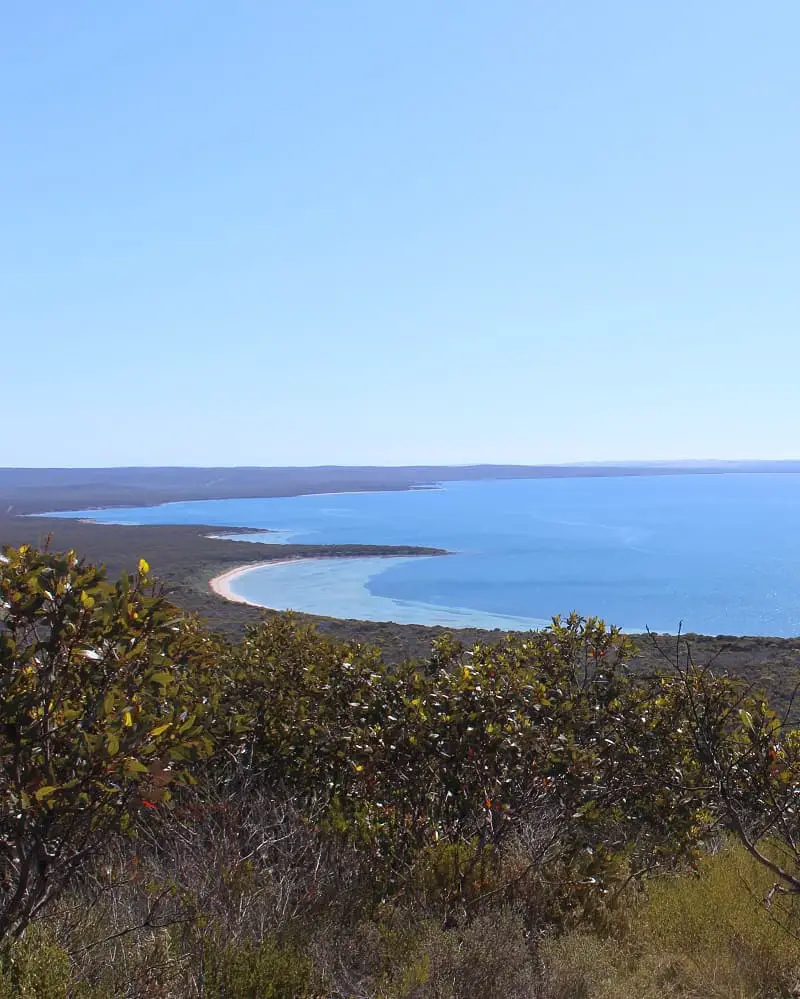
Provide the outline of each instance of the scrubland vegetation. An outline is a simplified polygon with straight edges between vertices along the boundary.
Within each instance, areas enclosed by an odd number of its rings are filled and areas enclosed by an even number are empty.
[[[216,635],[167,602],[145,564],[115,582],[74,554],[6,547],[0,570],[0,997],[172,999],[176,997],[339,999],[627,999],[635,997],[790,997],[800,988],[800,827],[796,810],[800,780],[800,737],[756,690],[693,661],[688,646],[677,642],[649,674],[631,670],[634,647],[618,630],[597,620],[557,619],[549,629],[469,648],[443,637],[422,660],[386,665],[379,650],[322,636],[288,616],[271,616],[236,641]]]

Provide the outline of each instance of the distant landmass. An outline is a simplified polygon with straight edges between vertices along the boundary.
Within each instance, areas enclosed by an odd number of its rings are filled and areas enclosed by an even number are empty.
[[[685,460],[679,461],[581,463],[557,465],[467,465],[266,467],[130,467],[108,468],[0,468],[0,512],[11,515],[93,507],[145,506],[185,500],[250,498],[355,491],[400,490],[431,487],[440,482],[522,478],[553,478],[597,476],[748,473],[800,473],[800,460],[774,461]]]

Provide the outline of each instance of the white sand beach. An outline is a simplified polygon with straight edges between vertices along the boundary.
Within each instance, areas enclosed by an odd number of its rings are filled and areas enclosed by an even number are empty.
[[[210,589],[217,595],[229,601],[244,604],[255,607],[263,607],[264,605],[247,599],[235,593],[232,588],[234,581],[244,575],[256,569],[286,564],[312,561],[311,559],[299,557],[288,557],[280,559],[275,559],[245,564],[231,569],[211,579],[209,583]]]
[[[525,630],[544,626],[550,622],[479,611],[474,609],[428,604],[418,601],[393,599],[370,592],[369,581],[392,567],[409,561],[440,556],[344,556],[340,557],[294,557],[247,564],[227,571],[211,580],[210,585],[214,593],[230,601],[272,610],[288,610],[325,617],[442,626],[454,628],[473,627],[506,630]]]

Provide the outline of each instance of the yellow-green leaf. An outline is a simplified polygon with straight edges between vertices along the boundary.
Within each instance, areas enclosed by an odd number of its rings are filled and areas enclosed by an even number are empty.
[[[139,760],[133,758],[129,758],[124,761],[123,768],[125,775],[140,774],[149,772],[149,768]]]

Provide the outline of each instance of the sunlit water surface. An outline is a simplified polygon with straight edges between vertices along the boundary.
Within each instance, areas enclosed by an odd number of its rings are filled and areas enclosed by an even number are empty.
[[[274,542],[434,546],[455,553],[444,557],[311,560],[257,568],[239,577],[232,586],[237,595],[265,606],[331,616],[453,626],[529,627],[571,610],[598,615],[629,630],[692,631],[706,634],[800,635],[800,474],[726,474],[644,477],[542,479],[449,483],[443,489],[173,503],[151,508],[75,511],[60,516],[92,517],[98,521],[147,524],[201,524],[261,528],[279,532],[268,539]]]

